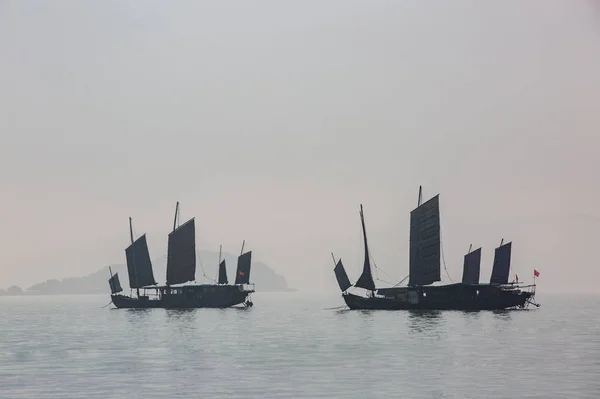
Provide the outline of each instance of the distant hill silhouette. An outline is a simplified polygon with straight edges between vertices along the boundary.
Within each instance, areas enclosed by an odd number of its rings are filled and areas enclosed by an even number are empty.
[[[15,285],[14,285],[4,290],[0,290],[0,296],[5,295],[23,295],[24,293],[24,291],[19,287]]]
[[[4,291],[0,291],[0,295],[10,295],[27,294],[31,295],[84,294],[105,294],[109,292],[108,282],[109,274],[109,266],[105,266],[93,274],[81,277],[67,278],[61,281],[54,279],[33,285],[24,292],[18,287],[12,287]],[[285,278],[278,274],[264,263],[253,261],[250,277],[251,282],[256,284],[255,288],[257,292],[280,291],[292,291],[288,286]],[[207,283],[216,277],[219,253],[207,251],[198,251],[197,258],[196,283]],[[164,283],[166,272],[166,254],[153,260],[153,267],[155,279],[160,284]],[[237,256],[224,252],[223,257],[226,262],[229,282],[233,284],[237,260]],[[129,285],[127,269],[125,265],[110,265],[113,273],[119,273],[121,284],[127,292]],[[208,278],[202,276],[206,273]]]

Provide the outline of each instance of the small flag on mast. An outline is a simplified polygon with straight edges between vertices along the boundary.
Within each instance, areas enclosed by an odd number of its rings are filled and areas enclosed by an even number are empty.
[[[518,282],[518,275],[516,274],[515,275],[517,284]]]
[[[534,269],[534,275],[535,277],[539,277],[539,272],[538,271]]]

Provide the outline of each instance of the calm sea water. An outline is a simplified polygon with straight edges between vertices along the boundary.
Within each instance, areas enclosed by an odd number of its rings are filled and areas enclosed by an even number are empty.
[[[470,312],[345,311],[326,309],[342,305],[339,295],[319,296],[292,293],[260,293],[253,296],[255,305],[252,309],[198,310],[113,310],[101,307],[108,302],[108,296],[20,297],[0,297],[0,398],[158,398],[179,397],[202,398],[595,398],[600,397],[600,297],[538,296],[542,308],[528,311],[496,312]]]

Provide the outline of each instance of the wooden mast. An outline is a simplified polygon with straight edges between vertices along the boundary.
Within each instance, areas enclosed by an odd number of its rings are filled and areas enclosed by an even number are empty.
[[[111,288],[111,296],[113,295],[112,280],[113,276],[111,267],[109,265],[109,271],[110,277],[109,284]]]
[[[179,203],[177,200],[176,205],[176,207],[175,212],[173,226],[173,230],[174,232],[177,227],[177,224],[179,212]],[[167,277],[166,282],[166,287],[169,288],[170,286]],[[168,274],[168,259],[167,261],[167,276]]]
[[[219,254],[219,258],[217,266],[217,284],[219,280],[220,271],[220,267],[222,256],[222,245],[220,245]]]
[[[173,227],[173,231],[177,228],[177,224],[179,207],[179,202],[176,203],[176,208],[175,213]]]
[[[136,286],[137,284],[138,288],[136,288],[136,292],[139,299],[140,296],[139,289],[139,281],[137,269],[135,259],[135,247],[133,246],[134,242],[133,230],[132,223],[132,219],[130,216],[129,218],[130,238],[131,242],[132,254],[135,273],[136,279]]]
[[[373,282],[372,272],[370,264],[370,256],[368,248],[366,229],[365,223],[364,219],[363,206],[364,205],[360,204],[360,215],[363,234],[364,239],[365,255],[365,263],[368,263],[369,272],[371,275],[371,279]],[[373,299],[375,296],[375,290],[373,289],[372,288],[371,292]],[[364,274],[364,269],[363,272]],[[374,281],[373,284],[374,286]]]

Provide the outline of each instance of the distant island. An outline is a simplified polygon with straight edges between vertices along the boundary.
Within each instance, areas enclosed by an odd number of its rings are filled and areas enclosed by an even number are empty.
[[[123,288],[127,291],[129,286],[127,269],[124,264],[106,266],[88,276],[68,278],[62,280],[52,279],[34,285],[25,290],[17,286],[12,286],[4,290],[0,290],[0,295],[67,295],[90,294],[109,294],[108,280],[110,267],[113,273],[118,273]],[[256,292],[279,292],[296,291],[289,288],[286,279],[262,262],[252,261],[251,282],[255,283]],[[197,254],[196,283],[209,283],[216,277],[219,252],[199,251]],[[159,284],[163,283],[166,275],[166,254],[153,260],[154,275]],[[237,256],[229,253],[222,253],[226,263],[229,282],[233,284],[237,263]]]

